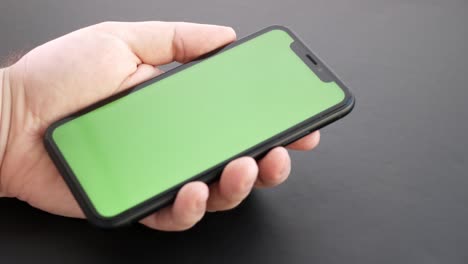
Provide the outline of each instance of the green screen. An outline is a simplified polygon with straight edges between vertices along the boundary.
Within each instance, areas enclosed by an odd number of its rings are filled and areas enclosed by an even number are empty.
[[[323,83],[289,46],[295,40],[286,32],[275,28],[242,44],[218,54],[197,64],[63,124],[54,130],[52,136],[57,146],[98,213],[105,217],[111,217],[123,212],[166,190],[307,119],[341,102],[346,97],[341,88],[334,83]]]

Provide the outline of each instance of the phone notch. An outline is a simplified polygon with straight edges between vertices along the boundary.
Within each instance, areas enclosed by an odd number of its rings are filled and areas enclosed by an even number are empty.
[[[320,61],[320,60],[313,55],[300,41],[296,40],[290,44],[290,48],[295,52],[298,57],[302,59],[302,60],[316,75],[321,81],[326,82],[333,82],[334,80],[333,76]]]

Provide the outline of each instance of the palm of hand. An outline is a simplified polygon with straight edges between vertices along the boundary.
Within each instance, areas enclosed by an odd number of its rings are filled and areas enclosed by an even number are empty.
[[[14,100],[23,104],[28,107],[19,110],[22,115],[17,124],[13,123],[13,129],[22,129],[17,133],[13,132],[16,136],[9,146],[9,151],[4,163],[3,173],[22,181],[5,180],[6,184],[10,182],[9,192],[17,194],[19,198],[28,202],[34,206],[50,212],[68,216],[83,217],[81,212],[50,159],[48,158],[42,143],[42,136],[46,128],[54,121],[68,114],[83,108],[91,103],[107,97],[140,81],[138,67],[147,70],[146,66],[140,62],[138,58],[123,41],[107,33],[91,28],[86,28],[41,46],[29,53],[13,67],[13,74],[19,75],[22,83],[14,88],[19,90],[13,91]]]
[[[44,149],[42,142],[43,133],[52,122],[91,104],[157,75],[161,72],[153,66],[167,63],[175,59],[184,62],[234,40],[235,36],[231,30],[219,27],[184,24],[143,23],[138,27],[125,23],[106,23],[79,30],[34,49],[9,69],[11,92],[13,105],[10,135],[2,168],[2,185],[6,190],[7,195],[14,196],[40,209],[56,214],[74,217],[85,217]],[[142,221],[150,227],[167,230],[180,230],[190,227],[202,217],[207,205],[209,210],[220,210],[232,208],[245,197],[256,180],[258,185],[275,185],[281,182],[290,171],[277,173],[289,165],[289,158],[283,148],[265,158],[265,169],[259,164],[261,171],[265,175],[264,179],[256,179],[257,173],[256,165],[252,160],[244,159],[231,166],[231,174],[237,173],[251,175],[239,184],[223,174],[221,182],[214,185],[209,192],[211,197],[208,201],[208,188],[201,183],[188,184],[181,190],[173,207],[164,209]],[[318,133],[295,147],[305,149],[314,147],[318,141]],[[147,44],[140,44],[135,41],[142,33],[146,35],[140,41]],[[278,161],[272,166],[267,158]],[[194,197],[198,197],[195,202],[188,201]],[[204,41],[210,36],[211,42]],[[156,37],[150,33],[159,33]],[[230,174],[227,167],[225,174]]]

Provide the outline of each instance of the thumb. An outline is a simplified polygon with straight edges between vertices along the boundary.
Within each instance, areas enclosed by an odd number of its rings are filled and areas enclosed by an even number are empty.
[[[93,26],[97,29],[111,34],[123,40],[139,58],[142,63],[153,65],[160,65],[169,63],[173,61],[186,62],[194,59],[208,52],[225,45],[235,40],[236,36],[234,30],[229,27],[189,23],[179,22],[106,22]]]

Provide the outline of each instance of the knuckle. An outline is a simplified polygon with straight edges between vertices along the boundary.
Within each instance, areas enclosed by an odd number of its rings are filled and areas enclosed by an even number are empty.
[[[226,196],[218,203],[217,210],[221,210],[225,211],[226,210],[230,210],[236,207],[244,200],[245,196],[246,195],[241,195],[243,196]]]
[[[101,22],[95,25],[96,27],[107,28],[112,26],[117,22],[111,21],[103,21],[105,22]]]
[[[90,29],[98,31],[105,32],[111,31],[116,27],[119,22],[111,21],[104,21],[91,26]]]

